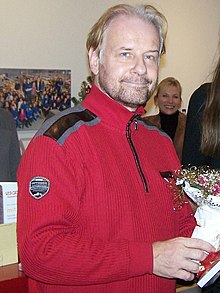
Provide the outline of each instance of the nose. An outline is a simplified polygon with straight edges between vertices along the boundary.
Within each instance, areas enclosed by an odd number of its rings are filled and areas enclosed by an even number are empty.
[[[147,72],[147,66],[142,56],[138,57],[137,55],[134,61],[134,64],[132,70],[132,72],[136,73],[140,75],[146,74]]]
[[[171,105],[173,103],[173,99],[172,96],[168,96],[167,100]]]

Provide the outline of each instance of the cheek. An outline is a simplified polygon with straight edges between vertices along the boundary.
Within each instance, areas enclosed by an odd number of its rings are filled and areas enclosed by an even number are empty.
[[[160,100],[158,100],[157,103],[158,108],[163,108],[164,102]]]
[[[127,76],[128,77],[131,73],[132,67],[133,69],[133,64],[131,64],[128,62],[120,62],[116,60],[115,59],[115,58],[107,58],[105,59],[103,64],[105,68],[105,70],[109,75],[111,78],[112,79],[118,80],[120,81],[123,77]]]
[[[111,71],[110,71],[113,78],[116,77],[120,79],[121,78],[130,73],[130,69],[128,65],[122,64],[111,64]]]
[[[175,104],[177,108],[180,108],[181,106],[181,101],[176,101]]]
[[[115,64],[113,63],[107,62],[102,65],[102,68],[107,76],[110,76],[108,77],[114,80],[117,79],[120,75],[122,70],[121,70],[120,66],[115,66]]]
[[[153,80],[157,80],[158,72],[158,67],[156,66],[147,66],[147,73],[149,77]]]

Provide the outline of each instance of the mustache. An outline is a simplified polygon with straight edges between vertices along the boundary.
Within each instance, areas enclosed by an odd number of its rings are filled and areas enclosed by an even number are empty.
[[[144,77],[140,77],[138,78],[125,78],[121,79],[121,82],[131,83],[144,84],[148,85],[152,84],[152,80],[149,79]]]

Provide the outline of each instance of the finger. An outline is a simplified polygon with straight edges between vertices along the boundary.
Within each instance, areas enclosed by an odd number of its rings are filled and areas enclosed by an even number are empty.
[[[190,272],[186,270],[182,270],[184,269],[180,270],[177,272],[177,274],[176,278],[181,279],[185,281],[190,281],[194,280],[195,276],[195,274]]]
[[[187,258],[198,262],[202,261],[207,257],[208,253],[205,251],[198,249],[191,249],[191,247],[188,251],[188,253]]]
[[[197,274],[199,272],[200,266],[200,262],[192,260],[187,260],[184,262],[183,269],[184,269],[189,272],[195,274]]]
[[[211,244],[208,242],[201,239],[195,238],[186,238],[186,241],[184,243],[185,246],[189,248],[195,248],[200,249],[209,253],[209,252],[213,252],[215,251],[215,247]]]

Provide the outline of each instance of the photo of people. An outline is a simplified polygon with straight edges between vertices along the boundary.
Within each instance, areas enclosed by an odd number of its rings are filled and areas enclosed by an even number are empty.
[[[38,128],[39,125],[44,121],[51,110],[62,111],[71,106],[71,70],[57,70],[45,69],[41,70],[37,69],[0,69],[0,108],[4,108],[12,114],[16,125],[17,130],[25,130]]]

